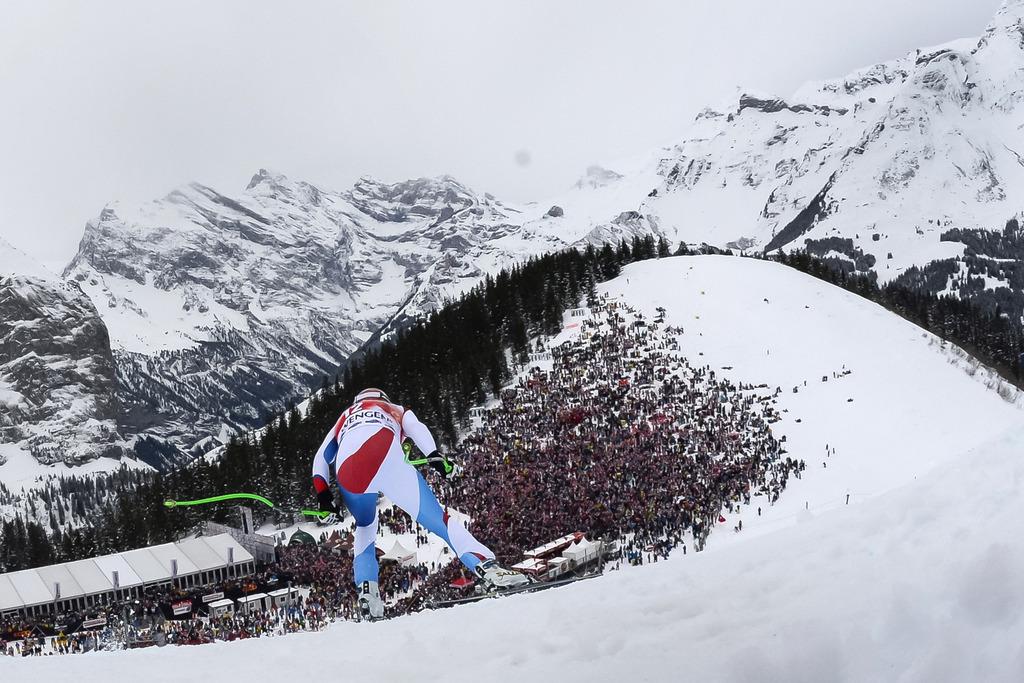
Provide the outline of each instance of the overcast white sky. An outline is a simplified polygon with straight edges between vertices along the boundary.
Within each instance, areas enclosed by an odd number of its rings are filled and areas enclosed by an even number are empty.
[[[337,190],[365,173],[391,181],[446,172],[481,190],[512,200],[542,199],[571,185],[590,163],[637,155],[678,138],[698,109],[730,98],[738,85],[787,96],[806,80],[834,76],[926,46],[981,33],[1002,0],[533,0],[264,2],[255,0],[146,2],[5,0],[0,15],[0,237],[57,267],[72,257],[85,222],[111,200],[139,201],[159,197],[181,183],[197,180],[228,193],[242,190],[253,172],[263,166]],[[516,163],[521,150],[528,152],[530,164]]]

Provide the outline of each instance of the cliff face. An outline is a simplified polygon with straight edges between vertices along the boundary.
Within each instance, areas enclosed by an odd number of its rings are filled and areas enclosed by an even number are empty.
[[[126,452],[117,427],[118,405],[115,365],[106,328],[91,300],[75,285],[45,274],[41,268],[27,267],[24,257],[17,260],[19,270],[28,270],[28,274],[5,272],[16,267],[15,251],[7,245],[0,243],[0,443],[17,443],[43,464],[61,462],[76,464],[99,457],[119,457]]]

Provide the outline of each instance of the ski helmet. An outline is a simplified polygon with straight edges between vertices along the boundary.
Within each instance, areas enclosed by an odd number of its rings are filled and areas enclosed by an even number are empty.
[[[358,393],[354,399],[353,403],[359,403],[366,400],[379,400],[390,403],[390,400],[384,391],[376,388],[365,388]]]

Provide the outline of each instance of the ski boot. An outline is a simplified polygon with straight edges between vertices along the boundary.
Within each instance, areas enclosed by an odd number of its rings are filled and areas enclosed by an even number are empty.
[[[358,604],[362,619],[372,621],[380,620],[384,618],[384,606],[380,597],[378,583],[369,581],[364,581],[359,591]]]
[[[494,559],[482,561],[475,569],[475,573],[483,582],[488,592],[498,592],[522,587],[530,583],[529,577],[515,571],[506,569],[497,564]]]

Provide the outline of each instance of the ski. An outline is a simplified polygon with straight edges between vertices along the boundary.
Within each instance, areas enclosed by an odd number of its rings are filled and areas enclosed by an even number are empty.
[[[520,587],[502,590],[490,591],[468,597],[449,600],[438,600],[430,602],[428,606],[432,609],[444,608],[464,604],[468,604],[491,598],[500,598],[518,594],[531,593],[556,588],[601,576],[602,572],[594,572],[587,574],[548,581],[535,581]]]

